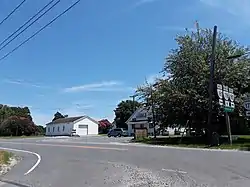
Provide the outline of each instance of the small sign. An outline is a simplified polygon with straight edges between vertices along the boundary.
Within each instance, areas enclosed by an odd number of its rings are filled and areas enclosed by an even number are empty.
[[[219,99],[219,105],[222,106],[224,105],[224,103],[222,99]]]
[[[249,117],[250,117],[250,111],[246,111],[246,116]]]
[[[226,112],[233,112],[234,108],[229,107],[225,107],[224,110]]]
[[[244,104],[244,108],[247,110],[250,110],[250,101],[246,101]]]
[[[219,84],[217,84],[217,92],[219,99],[219,105],[224,108],[224,111],[227,112],[233,112],[235,107],[234,101],[235,97],[234,93],[233,92],[233,88],[230,88],[227,86]]]

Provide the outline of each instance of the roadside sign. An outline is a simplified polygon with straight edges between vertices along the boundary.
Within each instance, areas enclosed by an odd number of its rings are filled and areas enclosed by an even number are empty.
[[[219,105],[224,108],[224,111],[227,112],[233,112],[235,107],[234,101],[235,97],[234,92],[233,94],[233,89],[228,87],[228,86],[220,84],[217,84],[217,92],[219,99]]]
[[[233,112],[234,110],[234,108],[230,107],[224,107],[224,111],[227,112]]]
[[[246,101],[244,104],[244,108],[247,110],[250,110],[250,101]]]
[[[250,111],[246,111],[246,116],[249,117],[250,117]]]

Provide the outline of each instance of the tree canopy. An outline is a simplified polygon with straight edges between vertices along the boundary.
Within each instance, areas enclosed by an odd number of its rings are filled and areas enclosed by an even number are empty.
[[[12,136],[28,135],[43,134],[44,132],[44,128],[36,126],[32,120],[32,119],[29,108],[27,107],[14,107],[0,104],[0,135],[3,136],[7,136],[14,135]]]
[[[166,126],[177,125],[184,126],[189,119],[192,127],[197,128],[205,128],[207,123],[209,94],[208,96],[208,90],[210,71],[209,73],[212,45],[212,30],[208,29],[200,29],[195,32],[186,32],[183,36],[176,36],[177,48],[171,50],[164,63],[163,71],[165,78],[157,80],[155,85],[151,87],[160,112],[163,117],[163,122]],[[215,65],[214,87],[213,106],[213,122],[212,120],[214,130],[218,131],[221,127],[225,128],[223,113],[219,105],[216,90],[216,84],[220,83],[228,86],[234,89],[235,98],[235,110],[231,115],[233,121],[237,124],[242,115],[244,117],[243,100],[246,93],[250,91],[250,61],[249,57],[244,55],[236,60],[228,60],[227,57],[237,54],[245,54],[249,49],[240,45],[234,41],[220,33],[217,35]],[[150,89],[150,85],[143,85],[138,88],[137,92],[143,96],[144,100],[148,99],[147,95]]]
[[[63,115],[59,112],[57,111],[54,115],[54,117],[52,121],[54,121],[58,119],[68,117],[67,115]]]
[[[127,128],[127,124],[125,123],[133,113],[134,111],[134,109],[138,108],[141,104],[139,102],[130,100],[124,100],[126,101],[121,101],[118,105],[116,109],[114,110],[115,114],[115,118],[116,126],[120,128]]]

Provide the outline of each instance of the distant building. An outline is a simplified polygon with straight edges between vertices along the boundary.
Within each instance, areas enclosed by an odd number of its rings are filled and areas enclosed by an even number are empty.
[[[98,127],[99,123],[93,119],[87,116],[80,116],[76,117],[73,117],[61,118],[46,124],[46,136],[68,136],[72,135],[72,134],[81,136],[90,135],[97,135],[98,133]]]
[[[136,110],[126,122],[126,123],[128,126],[128,135],[131,136],[134,134],[134,129],[137,128],[147,128],[148,130],[148,134],[152,135],[154,132],[154,128],[153,123],[148,121],[148,119],[152,119],[153,115],[152,116],[152,111],[151,107],[141,107]],[[157,126],[156,128],[158,128]]]

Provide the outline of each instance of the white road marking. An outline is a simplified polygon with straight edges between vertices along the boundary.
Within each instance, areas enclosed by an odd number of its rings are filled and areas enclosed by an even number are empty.
[[[18,152],[22,152],[31,154],[35,155],[38,159],[36,163],[25,173],[24,174],[24,175],[28,175],[30,173],[38,166],[41,161],[41,156],[38,154],[37,153],[25,150],[15,149],[10,148],[0,147],[0,149],[14,151]]]
[[[172,172],[184,174],[187,174],[187,172],[179,170],[167,169],[163,168],[162,171]]]

